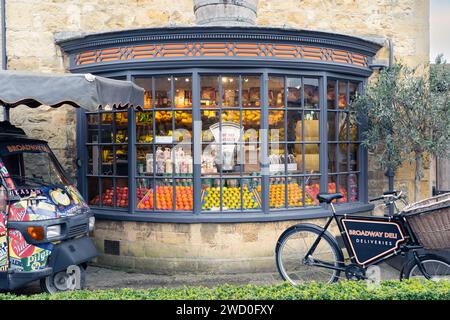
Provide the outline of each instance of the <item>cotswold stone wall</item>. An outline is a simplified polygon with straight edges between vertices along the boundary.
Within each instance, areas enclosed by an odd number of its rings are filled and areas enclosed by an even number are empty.
[[[180,224],[110,221],[97,221],[94,236],[95,242],[100,254],[96,260],[96,264],[118,267],[124,269],[149,271],[158,274],[197,273],[209,273],[214,274],[233,273],[276,272],[275,256],[274,252],[277,240],[284,230],[299,222],[293,221],[258,223],[220,224],[215,223],[203,224]],[[317,219],[305,221],[324,226],[325,219]],[[329,230],[338,235],[338,227],[333,223]],[[113,246],[114,250],[110,251]]]
[[[175,25],[193,25],[195,20],[192,0],[108,0],[49,0],[45,1],[33,0],[6,1],[8,69],[27,70],[46,72],[66,72],[68,63],[54,42],[54,32],[97,32],[123,29]],[[336,32],[365,37],[388,37],[393,40],[395,57],[412,64],[422,63],[428,61],[429,44],[429,0],[423,0],[285,0],[281,1],[259,0],[257,24],[263,26],[280,26]],[[57,110],[43,108],[35,110],[18,108],[11,113],[12,122],[21,125],[28,134],[47,139],[66,169],[74,175],[75,171],[76,145],[75,138],[75,111],[68,106]],[[378,194],[385,185],[383,174],[372,162],[369,168],[369,189],[371,194]],[[413,169],[407,164],[399,174],[398,185],[406,188],[413,194]],[[427,170],[422,189],[425,197],[429,192],[432,181]],[[386,59],[388,50],[380,50],[379,56]]]

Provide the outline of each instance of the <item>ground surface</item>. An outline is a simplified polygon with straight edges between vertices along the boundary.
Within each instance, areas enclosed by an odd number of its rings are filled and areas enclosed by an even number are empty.
[[[202,286],[213,287],[222,284],[234,284],[238,285],[253,284],[258,285],[279,283],[283,281],[277,274],[264,273],[248,274],[222,275],[209,275],[205,274],[199,275],[175,275],[171,276],[150,274],[133,272],[127,272],[119,270],[89,266],[87,270],[86,279],[86,289],[90,290],[118,288],[124,288],[145,289],[159,287],[196,286]],[[394,279],[398,279],[399,271],[384,263],[380,265],[381,277],[383,280]],[[12,292],[18,294],[31,294],[40,293],[39,282],[34,282],[26,287]]]

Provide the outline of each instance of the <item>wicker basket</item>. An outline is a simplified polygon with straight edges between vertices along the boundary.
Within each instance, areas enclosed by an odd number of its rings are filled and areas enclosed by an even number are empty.
[[[445,194],[433,197],[411,204],[404,208],[403,213],[411,227],[419,242],[426,249],[450,249],[450,193]]]

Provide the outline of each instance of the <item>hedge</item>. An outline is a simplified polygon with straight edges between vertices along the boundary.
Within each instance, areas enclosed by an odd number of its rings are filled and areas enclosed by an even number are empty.
[[[394,280],[384,281],[377,287],[368,286],[364,281],[343,281],[333,284],[326,284],[313,282],[295,287],[286,283],[275,285],[266,285],[262,286],[250,285],[241,286],[229,285],[223,285],[213,288],[201,287],[155,288],[145,290],[141,289],[116,289],[106,290],[62,292],[54,295],[44,294],[39,294],[28,296],[22,295],[18,296],[10,293],[0,295],[0,300],[131,300],[254,300],[387,300],[450,300],[450,280],[435,281],[415,280],[400,281]]]

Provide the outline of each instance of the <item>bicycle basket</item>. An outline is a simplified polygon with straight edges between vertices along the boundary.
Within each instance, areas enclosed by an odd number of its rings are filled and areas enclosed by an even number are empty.
[[[450,193],[446,194],[440,195],[425,199],[421,201],[411,204],[404,208],[403,214],[411,227],[420,244],[427,249],[450,249]]]

